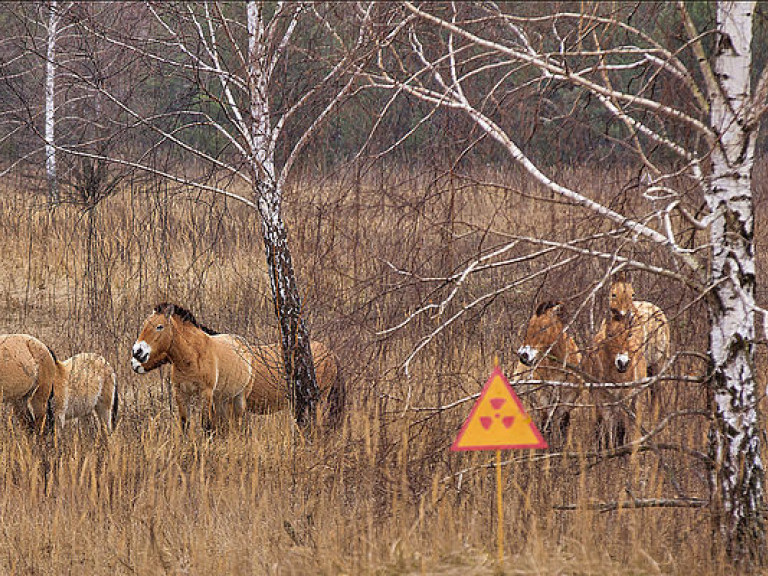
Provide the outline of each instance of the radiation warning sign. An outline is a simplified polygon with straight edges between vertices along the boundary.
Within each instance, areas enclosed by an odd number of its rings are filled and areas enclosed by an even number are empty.
[[[486,450],[547,448],[548,446],[541,434],[526,412],[500,367],[496,366],[477,400],[451,448],[452,451],[473,450]]]

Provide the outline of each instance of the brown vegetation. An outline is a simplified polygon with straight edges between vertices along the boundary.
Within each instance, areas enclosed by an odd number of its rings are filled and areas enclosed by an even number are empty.
[[[447,450],[498,354],[506,371],[512,372],[524,326],[536,303],[549,298],[564,301],[577,341],[587,343],[607,305],[606,289],[589,296],[608,264],[556,250],[472,277],[465,289],[465,303],[491,286],[521,281],[437,336],[415,359],[408,379],[399,368],[414,345],[440,318],[424,318],[387,337],[376,335],[440,292],[442,284],[424,279],[443,276],[494,243],[535,230],[552,239],[599,233],[595,220],[573,207],[555,203],[545,212],[526,196],[547,196],[516,174],[487,174],[473,182],[428,177],[426,169],[412,179],[384,171],[361,179],[295,182],[287,200],[295,258],[313,338],[328,343],[341,360],[348,393],[346,418],[339,428],[302,440],[287,413],[249,417],[250,429],[206,437],[195,421],[187,437],[180,430],[168,396],[167,371],[140,378],[130,370],[131,346],[147,310],[163,299],[182,303],[210,328],[241,334],[254,343],[274,343],[278,337],[264,270],[260,225],[255,213],[219,198],[132,186],[85,213],[66,204],[50,214],[36,197],[9,185],[0,196],[4,249],[0,270],[0,320],[3,331],[35,333],[62,358],[87,349],[103,354],[116,369],[121,393],[121,419],[110,437],[71,431],[56,448],[27,434],[6,409],[0,424],[0,572],[18,574],[56,573],[327,574],[494,574],[494,478],[491,453],[453,454]],[[669,316],[677,358],[663,387],[659,413],[638,424],[652,442],[597,454],[590,405],[576,406],[562,451],[505,454],[506,571],[517,573],[716,573],[727,568],[712,558],[708,515],[697,500],[682,508],[684,498],[707,499],[706,436],[708,421],[705,387],[693,381],[703,374],[704,310],[682,283],[641,273],[632,278],[638,298],[658,303]],[[633,203],[630,193],[607,198],[625,174],[567,169],[564,178],[605,192],[607,202]],[[645,245],[597,238],[590,245],[641,252]],[[482,184],[485,177],[508,183],[507,188]],[[515,257],[534,251],[521,241]]]

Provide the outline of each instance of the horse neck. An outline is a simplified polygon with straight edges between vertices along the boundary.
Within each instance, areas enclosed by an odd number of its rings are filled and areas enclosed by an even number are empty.
[[[192,358],[198,356],[200,351],[205,347],[206,339],[210,337],[199,328],[188,323],[172,317],[171,321],[173,330],[172,339],[167,354],[170,361],[175,367],[182,369],[190,364]]]
[[[571,336],[566,333],[562,333],[554,343],[546,356],[539,365],[538,371],[542,379],[551,380],[561,380],[567,377],[569,371],[577,370],[581,360],[576,343]]]

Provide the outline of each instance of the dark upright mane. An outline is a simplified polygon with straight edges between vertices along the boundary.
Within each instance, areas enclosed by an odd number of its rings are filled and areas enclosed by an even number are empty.
[[[199,323],[190,311],[180,306],[167,302],[163,302],[154,307],[154,313],[166,315],[172,314],[182,321],[189,323],[198,328],[209,335],[217,335],[219,333]]]
[[[538,317],[543,314],[549,310],[553,308],[558,308],[556,307],[561,306],[561,302],[555,301],[546,301],[539,304],[535,312]]]

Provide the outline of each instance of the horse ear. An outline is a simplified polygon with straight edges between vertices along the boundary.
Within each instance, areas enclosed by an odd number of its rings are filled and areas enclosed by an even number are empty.
[[[615,274],[614,277],[614,282],[617,282],[626,283],[630,281],[629,275],[625,270],[621,270]]]
[[[174,314],[175,310],[175,305],[173,304],[169,304],[166,309],[166,316],[170,319],[173,314]]]

